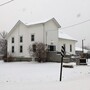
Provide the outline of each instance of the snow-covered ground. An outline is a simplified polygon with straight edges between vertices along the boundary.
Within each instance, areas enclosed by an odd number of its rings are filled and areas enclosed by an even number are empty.
[[[81,66],[76,66],[76,64],[74,63],[68,63],[75,66],[73,67],[75,68],[63,68],[63,75],[62,82],[59,81],[60,73],[60,63],[45,63],[29,62],[16,62],[6,63],[2,61],[0,61],[0,90],[90,90],[90,84],[89,86],[90,82],[90,58],[88,61],[88,65],[84,66],[83,65]]]

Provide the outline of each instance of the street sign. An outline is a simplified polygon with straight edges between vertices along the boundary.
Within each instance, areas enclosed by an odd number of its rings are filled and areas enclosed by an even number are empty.
[[[61,51],[61,56],[64,57],[65,53],[65,48],[66,47],[62,46]]]
[[[62,72],[63,62],[63,58],[65,55],[65,48],[66,47],[62,46],[61,51],[61,57],[62,55],[61,59],[61,63],[60,76],[60,82],[62,78]]]

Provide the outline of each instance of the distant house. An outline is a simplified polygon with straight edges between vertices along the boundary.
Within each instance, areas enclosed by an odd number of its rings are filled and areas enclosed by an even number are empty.
[[[61,57],[58,57],[57,52],[58,50],[60,53],[61,49],[61,45],[65,45],[64,44],[66,45],[66,50],[69,50],[66,52],[69,52],[71,54],[75,54],[75,44],[76,40],[72,40],[68,38],[69,39],[61,38],[61,37],[60,33],[58,38],[58,32],[60,27],[61,27],[59,23],[57,22],[55,18],[53,18],[49,20],[44,22],[33,24],[28,25],[27,23],[27,25],[23,23],[23,22],[19,20],[9,33],[7,37],[7,52],[11,54],[13,57],[20,58],[30,59],[30,57],[32,61],[32,58],[29,53],[28,50],[30,44],[33,48],[32,44],[35,42],[41,42],[47,45],[48,49],[49,49],[49,53],[55,53],[48,59],[51,59],[51,61],[55,60],[56,58],[58,61],[60,58]],[[53,60],[50,58],[53,56],[54,56]],[[59,58],[58,59],[57,58],[57,57]]]
[[[78,47],[75,47],[75,51],[77,55],[80,55],[82,52],[82,48]],[[85,49],[83,49],[83,53],[88,53],[89,50]]]
[[[81,57],[82,53],[82,48],[78,47],[75,47],[76,56],[77,55]],[[90,55],[89,50],[85,49],[83,49],[83,53],[84,57],[89,58],[90,58]]]

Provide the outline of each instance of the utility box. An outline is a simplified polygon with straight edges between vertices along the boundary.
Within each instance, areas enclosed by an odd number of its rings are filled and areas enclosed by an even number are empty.
[[[87,63],[86,58],[80,58],[80,65],[87,65]]]
[[[86,58],[81,58],[76,61],[76,65],[87,65],[87,61]]]

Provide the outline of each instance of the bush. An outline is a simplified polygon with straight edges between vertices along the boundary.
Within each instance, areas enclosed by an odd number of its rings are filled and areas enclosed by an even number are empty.
[[[13,62],[14,61],[14,57],[12,57],[11,55],[7,57],[7,62]]]
[[[14,57],[11,56],[13,55],[7,55],[9,56],[5,55],[3,57],[4,62],[13,62],[14,61]]]
[[[2,59],[5,61],[3,62],[7,62],[7,58]]]
[[[47,49],[45,44],[43,43],[36,42],[34,43],[33,44],[30,48],[29,46],[29,53],[33,52],[32,55],[32,56],[36,58],[36,61],[41,62],[46,62],[47,60]]]
[[[5,62],[7,62],[7,54],[5,54],[2,58],[4,61]]]

